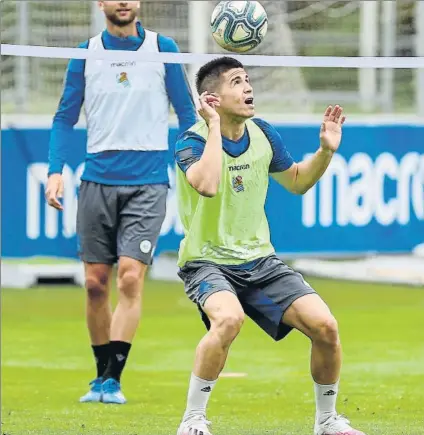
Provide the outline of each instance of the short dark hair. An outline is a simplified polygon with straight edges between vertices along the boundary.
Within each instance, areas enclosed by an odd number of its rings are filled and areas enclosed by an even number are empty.
[[[213,92],[219,83],[220,76],[231,69],[244,68],[241,62],[231,57],[226,56],[214,59],[201,67],[196,76],[196,89],[200,96],[204,91]]]

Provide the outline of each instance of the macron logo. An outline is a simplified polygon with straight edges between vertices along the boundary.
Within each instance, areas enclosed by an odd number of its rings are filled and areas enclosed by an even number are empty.
[[[136,66],[136,62],[134,61],[124,61],[122,62],[113,62],[110,64],[111,68],[118,67],[132,67]]]
[[[228,167],[229,171],[234,171],[245,170],[250,169],[250,165],[248,164],[244,164],[242,165],[238,165],[230,166]]]

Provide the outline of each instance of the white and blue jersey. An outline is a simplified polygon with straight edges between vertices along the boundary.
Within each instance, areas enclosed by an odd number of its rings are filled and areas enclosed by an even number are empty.
[[[78,121],[83,103],[87,122],[87,152],[82,180],[109,185],[130,185],[167,184],[169,156],[168,147],[168,130],[169,106],[171,102],[177,115],[181,132],[186,131],[196,122],[196,111],[190,88],[183,67],[178,64],[167,64],[137,61],[114,61],[89,59],[85,60],[73,59],[68,64],[63,93],[53,123],[50,142],[49,161],[49,174],[61,173],[68,153],[72,152],[73,140],[72,134],[74,126]],[[178,47],[174,40],[143,28],[140,23],[137,23],[138,37],[121,38],[111,35],[107,30],[78,46],[93,51],[112,50],[120,50],[154,52],[179,52]]]

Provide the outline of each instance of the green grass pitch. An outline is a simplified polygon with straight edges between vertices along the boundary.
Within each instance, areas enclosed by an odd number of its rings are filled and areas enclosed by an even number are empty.
[[[87,384],[94,376],[93,361],[84,319],[85,292],[75,287],[41,287],[29,290],[2,290],[2,435],[175,435],[185,405],[186,393],[195,347],[204,332],[196,309],[186,298],[181,284],[148,281],[146,285],[143,320],[137,335],[123,379],[123,388],[129,403],[123,406],[78,403],[79,396],[86,392]],[[329,304],[339,323],[344,353],[344,361],[338,411],[347,415],[354,425],[370,435],[424,435],[424,290],[420,289],[310,279],[311,283]],[[247,373],[245,378],[221,378],[212,396],[209,411],[214,435],[311,435],[314,411],[313,388],[309,373],[309,341],[298,332],[292,332],[286,340],[277,345],[250,321],[246,321],[244,328],[231,350],[226,372]]]

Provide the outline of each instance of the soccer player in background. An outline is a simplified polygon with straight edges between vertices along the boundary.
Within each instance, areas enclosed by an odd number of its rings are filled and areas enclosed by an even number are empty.
[[[143,283],[147,268],[151,263],[153,253],[165,215],[168,184],[168,129],[169,103],[172,103],[178,117],[180,129],[184,132],[196,122],[196,112],[184,69],[178,64],[144,63],[140,61],[87,60],[70,60],[66,75],[63,93],[52,127],[49,156],[49,167],[46,197],[49,204],[57,209],[62,210],[61,199],[64,187],[61,173],[67,155],[74,146],[72,133],[84,101],[87,124],[87,151],[78,200],[77,229],[80,255],[85,267],[87,296],[86,319],[97,368],[97,378],[90,383],[90,391],[81,398],[80,402],[98,402],[124,404],[126,400],[121,390],[120,380],[140,318]],[[79,46],[91,51],[120,50],[144,52],[179,52],[177,44],[171,39],[144,28],[137,18],[140,1],[99,1],[99,6],[106,16],[106,29]],[[112,267],[118,261],[117,278],[119,302],[112,315],[109,297]]]
[[[340,143],[345,119],[339,106],[327,107],[319,136],[319,148],[310,159],[295,164],[280,136],[271,125],[260,119],[251,119],[254,115],[254,101],[253,90],[242,64],[233,58],[223,57],[204,65],[198,73],[196,83],[200,98],[202,120],[193,126],[179,138],[176,145],[178,206],[185,235],[180,247],[178,264],[187,295],[199,308],[208,331],[197,347],[194,369],[190,381],[186,410],[177,435],[211,435],[206,417],[206,409],[209,398],[226,361],[229,347],[238,334],[246,314],[276,342],[282,339],[294,328],[309,337],[312,343],[311,370],[315,386],[316,408],[314,435],[364,435],[351,427],[347,419],[337,414],[336,407],[342,355],[337,323],[326,304],[299,274],[282,262],[276,255],[270,240],[269,228],[264,209],[270,173],[284,188],[295,194],[303,194],[317,182],[324,173]],[[281,204],[281,214],[290,213]]]

